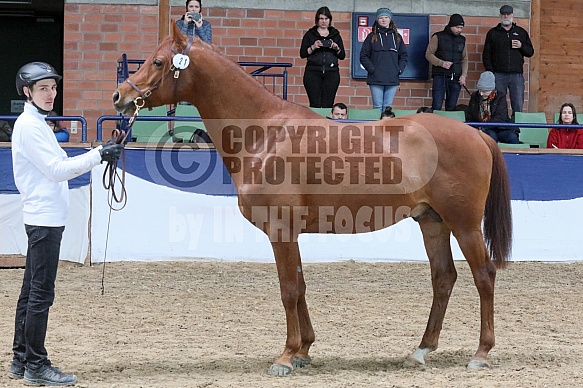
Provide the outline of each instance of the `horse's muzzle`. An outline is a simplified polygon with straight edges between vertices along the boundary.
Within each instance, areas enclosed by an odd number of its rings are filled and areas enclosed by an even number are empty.
[[[134,108],[134,105],[132,101],[128,101],[130,102],[124,104],[124,103],[121,98],[119,91],[115,91],[112,96],[112,100],[114,107],[118,113],[129,115],[131,114],[132,108]]]

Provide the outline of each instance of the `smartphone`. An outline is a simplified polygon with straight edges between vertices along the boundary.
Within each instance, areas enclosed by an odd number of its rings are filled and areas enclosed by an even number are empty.
[[[189,12],[188,15],[189,16],[193,19],[191,20],[198,22],[201,18],[201,14],[199,13]]]
[[[321,39],[322,45],[322,47],[328,48],[331,47],[332,41],[331,39],[323,39],[322,41]]]

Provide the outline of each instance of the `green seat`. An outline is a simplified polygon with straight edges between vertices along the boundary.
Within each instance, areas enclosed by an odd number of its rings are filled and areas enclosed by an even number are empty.
[[[178,135],[178,132],[182,132],[186,134],[190,131],[189,139],[193,132],[197,127],[206,131],[206,127],[202,121],[175,121],[174,127],[174,131],[175,135]],[[192,105],[186,105],[178,104],[175,109],[175,117],[192,117],[201,118],[200,114],[196,106]]]
[[[560,113],[554,113],[554,123],[559,123]]]
[[[379,120],[380,118],[381,113],[379,109],[349,109],[348,114],[348,119],[353,120]]]
[[[131,136],[139,142],[157,142],[168,137],[168,121],[144,121],[136,120],[133,125],[131,131]],[[144,108],[139,111],[139,117],[145,117],[160,116],[167,117],[167,106],[162,106],[156,107],[151,110]]]
[[[517,144],[503,143],[498,143],[499,148],[530,148],[530,145],[528,144],[521,143]]]
[[[546,148],[548,136],[548,128],[534,128],[521,126],[520,129],[519,139],[522,143],[529,144],[531,148]],[[515,112],[515,123],[538,123],[547,124],[545,112]]]
[[[395,115],[395,117],[400,117],[409,115],[414,114],[418,113],[417,112],[416,110],[404,109],[394,109],[392,110]]]
[[[432,112],[434,113],[443,116],[455,119],[460,121],[465,122],[465,113],[462,111],[448,111],[436,110]]]
[[[331,108],[320,108],[310,107],[311,110],[319,114],[324,117],[329,117],[331,113]]]

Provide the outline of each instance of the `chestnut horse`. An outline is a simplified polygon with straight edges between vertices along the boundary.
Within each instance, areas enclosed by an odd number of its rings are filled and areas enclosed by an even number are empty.
[[[494,344],[494,288],[496,269],[506,267],[511,248],[512,226],[508,175],[504,159],[497,145],[491,138],[459,121],[427,113],[375,122],[345,123],[329,120],[306,108],[275,96],[236,64],[212,46],[199,40],[190,41],[175,28],[146,60],[142,67],[114,92],[113,103],[118,112],[130,115],[139,112],[139,108],[188,101],[196,106],[237,190],[240,212],[269,237],[273,249],[287,325],[287,335],[284,350],[267,371],[270,375],[287,376],[296,368],[311,364],[309,350],[315,338],[305,297],[306,288],[297,237],[301,233],[357,233],[379,230],[410,216],[419,223],[430,265],[433,291],[433,301],[425,332],[418,347],[405,361],[406,366],[425,364],[425,356],[436,349],[448,302],[457,276],[450,245],[450,237],[453,233],[470,268],[479,294],[481,327],[478,348],[467,365],[471,370],[489,367],[487,356]]]

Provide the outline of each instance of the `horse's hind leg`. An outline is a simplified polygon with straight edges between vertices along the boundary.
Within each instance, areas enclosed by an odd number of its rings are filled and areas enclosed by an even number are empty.
[[[495,343],[494,328],[494,288],[496,273],[496,268],[490,259],[483,237],[481,230],[477,230],[454,234],[465,257],[471,269],[476,287],[480,296],[481,327],[479,345],[478,349],[466,367],[470,369],[478,369],[491,367],[487,360],[487,355]]]
[[[425,357],[428,353],[437,349],[439,337],[450,296],[457,277],[457,273],[453,261],[450,243],[450,237],[451,231],[445,224],[430,217],[424,217],[419,223],[422,231],[425,247],[430,263],[433,292],[433,300],[430,314],[425,332],[418,348],[405,360],[405,366],[412,366],[425,364]]]
[[[287,376],[293,371],[294,366],[303,366],[310,363],[310,358],[308,354],[309,349],[315,338],[311,324],[305,299],[305,285],[303,277],[303,271],[297,242],[272,242],[280,285],[281,297],[286,314],[287,332],[287,337],[284,351],[269,368],[268,373],[272,375]]]

